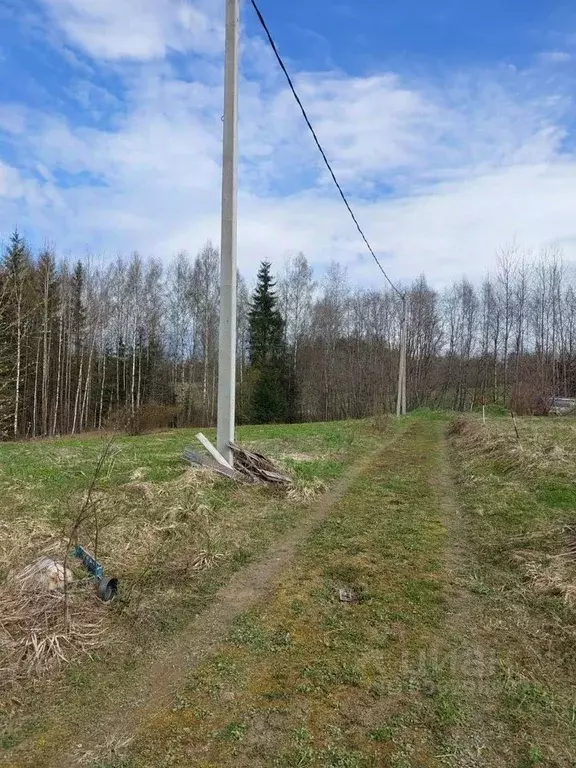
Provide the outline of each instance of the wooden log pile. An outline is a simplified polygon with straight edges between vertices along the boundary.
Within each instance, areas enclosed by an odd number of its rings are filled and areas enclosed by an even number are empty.
[[[291,478],[281,473],[273,463],[260,453],[250,451],[234,443],[229,443],[229,447],[232,451],[234,460],[234,469],[253,482],[280,485],[288,485],[292,483]]]
[[[233,456],[233,468],[225,465],[208,456],[199,454],[191,449],[186,449],[183,454],[184,459],[195,465],[204,467],[232,480],[280,486],[289,486],[292,482],[291,478],[284,474],[268,459],[260,453],[250,451],[234,443],[229,443]]]

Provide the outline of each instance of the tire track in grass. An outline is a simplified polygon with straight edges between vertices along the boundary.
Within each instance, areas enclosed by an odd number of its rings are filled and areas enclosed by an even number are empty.
[[[502,766],[556,768],[575,768],[576,732],[574,721],[573,627],[563,627],[562,607],[530,593],[510,555],[515,546],[510,540],[514,524],[527,535],[537,532],[548,514],[554,519],[554,510],[544,508],[525,514],[526,493],[530,497],[530,485],[538,487],[538,478],[531,478],[520,484],[513,474],[495,475],[493,463],[480,452],[476,455],[457,441],[446,447],[440,461],[439,484],[444,500],[444,512],[451,544],[446,555],[451,589],[448,596],[447,641],[443,650],[443,665],[460,716],[446,735],[442,763],[450,768],[498,768]],[[545,481],[554,482],[552,471]],[[565,630],[570,642],[565,646]]]
[[[272,591],[236,617],[226,640],[182,682],[174,706],[150,719],[127,751],[125,766],[132,768],[159,766],[266,768],[373,768],[380,766],[432,768],[442,765],[441,754],[454,714],[447,684],[437,674],[431,656],[445,636],[445,569],[446,532],[437,474],[443,424],[411,418],[403,436],[371,460],[333,507],[327,519],[303,542],[290,569],[284,569]],[[338,600],[338,588],[349,584],[361,599],[348,606]]]
[[[237,616],[268,595],[276,586],[279,575],[289,564],[297,548],[326,516],[373,460],[373,453],[358,461],[330,491],[317,501],[300,525],[268,551],[265,556],[237,573],[217,594],[212,605],[196,617],[185,630],[172,639],[139,679],[125,690],[120,689],[113,706],[104,708],[96,722],[86,722],[72,730],[63,722],[52,735],[50,730],[32,742],[25,743],[14,751],[6,764],[12,768],[25,768],[41,765],[45,768],[64,768],[68,766],[87,765],[96,755],[110,751],[110,745],[127,743],[157,714],[168,708],[181,681],[223,642]],[[395,443],[404,431],[404,426],[395,425],[390,435],[383,438],[386,445],[390,446]]]

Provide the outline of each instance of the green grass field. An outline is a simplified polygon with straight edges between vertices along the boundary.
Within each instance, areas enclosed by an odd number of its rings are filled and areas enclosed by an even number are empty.
[[[107,608],[88,602],[105,631],[91,657],[78,655],[37,679],[21,679],[0,689],[0,763],[15,767],[84,765],[95,768],[258,766],[338,768],[464,766],[576,767],[575,609],[576,593],[576,423],[559,419],[518,419],[519,442],[510,418],[462,419],[424,412],[399,420],[242,428],[237,439],[266,453],[293,474],[296,488],[290,493],[233,484],[185,467],[180,458],[183,448],[194,443],[193,432],[179,431],[115,440],[96,484],[99,558],[122,580],[119,600]],[[0,551],[0,588],[10,589],[9,573],[45,550],[57,551],[79,508],[104,443],[100,437],[0,445],[0,489],[3,505]],[[95,547],[94,520],[89,518],[79,532],[83,544]],[[338,600],[340,587],[350,587],[358,599],[349,605]],[[201,569],[191,567],[202,552]]]

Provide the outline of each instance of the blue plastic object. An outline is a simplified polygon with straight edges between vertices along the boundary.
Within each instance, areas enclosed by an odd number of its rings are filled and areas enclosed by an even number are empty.
[[[97,586],[97,591],[99,596],[102,601],[107,602],[111,600],[116,596],[118,588],[118,580],[115,578],[108,578],[104,577],[104,570],[102,564],[100,563],[81,546],[77,545],[73,551],[73,555],[82,561],[83,566],[92,576]]]
[[[102,579],[104,572],[103,566],[81,546],[77,545],[73,551],[73,555],[81,560],[83,565],[88,572],[92,574],[98,581]]]

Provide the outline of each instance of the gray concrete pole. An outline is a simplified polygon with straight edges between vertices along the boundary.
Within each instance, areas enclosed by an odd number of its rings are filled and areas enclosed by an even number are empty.
[[[406,415],[407,410],[406,403],[407,372],[407,322],[408,318],[407,303],[407,299],[404,295],[403,302],[403,333],[402,356],[402,369],[403,373],[402,388],[402,415]]]
[[[396,416],[404,415],[406,412],[406,373],[405,369],[406,361],[406,325],[407,321],[406,304],[406,297],[402,296],[402,314],[400,336],[400,349],[399,360],[398,383],[397,397]]]
[[[234,440],[235,426],[236,332],[237,271],[236,260],[237,234],[237,186],[238,164],[237,154],[238,130],[239,24],[239,10],[240,0],[226,0],[225,63],[224,94],[222,192],[220,306],[218,389],[217,427],[217,449],[231,465],[233,459],[227,443]]]

